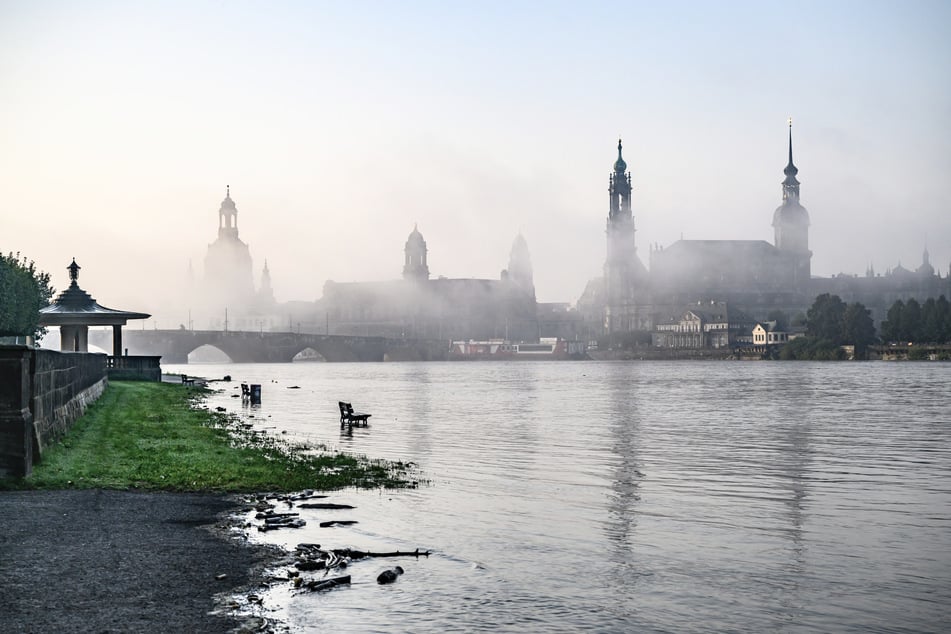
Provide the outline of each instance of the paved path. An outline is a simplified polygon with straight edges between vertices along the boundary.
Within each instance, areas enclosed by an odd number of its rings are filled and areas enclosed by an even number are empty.
[[[46,633],[89,632],[227,632],[238,624],[233,620],[208,614],[214,608],[213,595],[248,585],[251,568],[267,561],[267,551],[217,536],[205,528],[220,521],[219,515],[236,507],[235,503],[220,495],[86,490],[82,491],[30,491],[0,492],[0,632]],[[224,581],[214,579],[219,573],[228,575]]]

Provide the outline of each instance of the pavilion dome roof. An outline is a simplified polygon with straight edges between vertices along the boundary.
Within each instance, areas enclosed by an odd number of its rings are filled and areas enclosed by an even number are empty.
[[[113,309],[101,305],[88,293],[78,286],[78,276],[79,266],[74,259],[69,267],[71,282],[69,287],[64,291],[48,306],[40,310],[39,325],[46,326],[71,325],[77,324],[96,325],[123,325],[130,319],[148,319],[151,315],[143,313]]]

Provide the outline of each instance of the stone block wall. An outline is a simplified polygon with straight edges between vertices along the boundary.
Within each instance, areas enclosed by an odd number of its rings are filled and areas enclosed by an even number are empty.
[[[105,354],[65,353],[21,347],[0,347],[0,475],[26,476],[31,472],[33,463],[39,459],[44,451],[66,432],[69,428],[101,394],[107,383]]]
[[[31,349],[20,346],[0,346],[0,476],[15,475],[27,475],[32,469],[33,457],[32,452],[33,420],[30,404],[31,385],[30,372],[32,357]]]

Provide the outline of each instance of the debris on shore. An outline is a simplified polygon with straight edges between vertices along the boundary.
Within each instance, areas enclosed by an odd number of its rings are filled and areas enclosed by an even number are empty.
[[[404,569],[399,566],[393,567],[395,568],[385,570],[378,575],[377,580],[377,584],[387,584],[395,582],[399,576],[404,573]]]
[[[429,557],[430,551],[421,551],[417,548],[413,551],[401,551],[379,552],[361,551],[348,548],[336,549],[322,549],[320,544],[300,543],[295,550],[294,570],[288,571],[287,576],[296,588],[312,591],[330,589],[338,585],[350,583],[350,574],[344,577],[326,578],[330,571],[349,568],[352,561],[378,557]],[[393,583],[404,571],[402,567],[396,566],[377,575],[377,584]],[[315,572],[323,570],[324,578],[306,580],[301,576],[301,572]]]

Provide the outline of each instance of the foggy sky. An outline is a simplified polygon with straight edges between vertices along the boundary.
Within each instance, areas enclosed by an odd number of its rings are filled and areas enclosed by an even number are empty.
[[[184,281],[189,260],[200,276],[207,245],[216,238],[218,207],[230,183],[242,239],[250,245],[256,280],[267,257],[277,300],[315,300],[325,280],[362,281],[399,278],[405,240],[416,222],[427,242],[432,276],[496,278],[506,265],[514,236],[521,230],[530,248],[539,301],[575,301],[604,263],[608,181],[620,133],[633,179],[638,252],[646,265],[650,243],[668,245],[678,239],[773,239],[772,214],[781,201],[788,115],[794,119],[794,148],[804,206],[810,211],[813,275],[918,266],[925,245],[943,276],[951,264],[951,204],[946,165],[951,152],[951,5],[942,2],[736,3],[574,3],[308,2],[244,3],[0,2],[0,250],[22,252],[52,274],[58,291],[65,287],[71,256],[83,266],[80,283],[104,305],[157,313]]]

